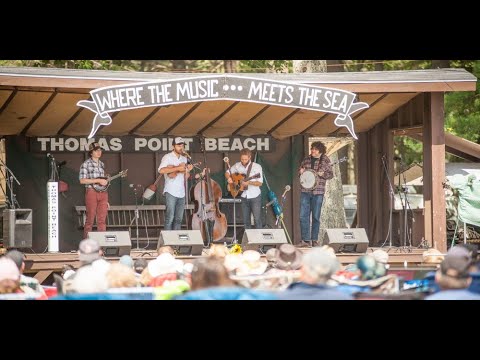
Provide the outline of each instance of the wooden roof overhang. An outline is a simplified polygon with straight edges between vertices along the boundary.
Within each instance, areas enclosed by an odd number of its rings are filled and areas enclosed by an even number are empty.
[[[77,105],[77,101],[90,99],[90,91],[101,87],[157,80],[170,80],[219,74],[153,73],[137,72],[80,70],[42,68],[0,67],[0,135],[52,136],[56,135],[73,136],[84,136],[89,134],[93,117],[93,113]],[[111,114],[113,121],[111,125],[101,127],[97,134],[118,136],[127,135],[153,136],[162,134],[188,136],[200,134],[209,137],[240,135],[246,136],[267,134],[279,139],[301,134],[316,136],[349,135],[346,127],[339,128],[334,124],[335,114],[310,110],[230,100],[220,100],[179,104],[157,107],[149,107],[121,111]],[[437,69],[435,70],[327,73],[275,74],[238,74],[234,75],[316,86],[322,86],[351,91],[358,95],[359,101],[368,103],[370,107],[352,114],[356,133],[368,131],[418,94],[424,92],[475,91],[477,78],[463,69]]]

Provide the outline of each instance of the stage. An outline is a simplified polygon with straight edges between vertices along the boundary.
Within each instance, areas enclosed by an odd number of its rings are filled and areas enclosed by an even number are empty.
[[[43,253],[35,254],[29,253],[25,254],[25,275],[32,276],[36,278],[41,284],[50,285],[53,283],[53,273],[61,273],[63,265],[68,264],[76,268],[80,267],[77,251],[68,253]],[[399,247],[384,247],[380,249],[384,249],[389,255],[388,263],[391,269],[404,269],[415,270],[434,269],[434,265],[424,263],[422,254],[426,249]],[[379,248],[367,248],[366,253],[337,253],[337,257],[343,266],[357,262],[357,258],[366,254],[370,253]],[[158,253],[154,250],[139,250],[133,249],[130,254],[133,259],[144,258],[148,261],[155,259]],[[209,249],[204,249],[201,256],[177,256],[177,258],[187,262],[191,262],[200,257],[204,256],[208,256]],[[114,262],[118,261],[120,257],[105,257],[106,260]],[[304,253],[309,251],[313,248],[298,248]]]

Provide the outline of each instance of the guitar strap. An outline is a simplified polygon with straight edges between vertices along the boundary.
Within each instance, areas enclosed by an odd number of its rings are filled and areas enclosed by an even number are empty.
[[[250,175],[251,170],[253,165],[253,163],[251,160],[249,167],[247,169],[247,173],[245,179],[248,179]],[[243,189],[246,190],[248,189],[248,186],[247,186]]]

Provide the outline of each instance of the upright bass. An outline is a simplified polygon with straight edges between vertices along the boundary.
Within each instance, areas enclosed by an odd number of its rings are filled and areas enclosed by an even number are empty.
[[[210,169],[206,167],[204,177],[200,179],[195,186],[191,187],[190,194],[195,206],[192,218],[192,229],[201,231],[204,243],[207,247],[213,241],[221,240],[225,237],[227,230],[227,220],[225,214],[220,211],[219,202],[222,196],[222,190],[219,184],[210,178]],[[207,167],[205,152],[202,142],[202,147],[204,155],[204,163]]]

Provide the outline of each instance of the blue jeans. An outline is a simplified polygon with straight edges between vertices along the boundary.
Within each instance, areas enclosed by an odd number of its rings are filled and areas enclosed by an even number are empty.
[[[165,223],[164,230],[180,230],[182,221],[185,204],[185,197],[179,198],[176,197],[167,192],[165,194],[166,200]]]
[[[255,198],[246,199],[242,197],[241,202],[243,217],[245,229],[251,229],[252,227],[251,222],[251,218],[250,214],[252,211],[253,215],[256,229],[260,229],[264,227],[262,226],[261,211],[261,199],[262,201],[261,194]]]
[[[321,209],[323,201],[323,195],[313,195],[312,193],[308,193],[302,192],[300,202],[300,214],[301,236],[303,241],[318,241],[318,236],[319,232],[320,224]],[[310,214],[312,214],[312,227],[310,233]]]

